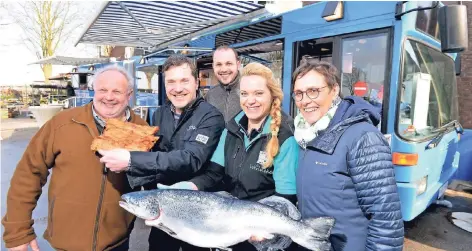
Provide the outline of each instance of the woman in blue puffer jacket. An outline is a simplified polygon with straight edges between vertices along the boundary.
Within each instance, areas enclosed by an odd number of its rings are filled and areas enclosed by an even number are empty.
[[[404,235],[403,223],[389,144],[376,127],[380,120],[380,110],[359,97],[347,97],[343,99],[338,95],[340,91],[338,70],[329,63],[309,61],[303,61],[294,73],[294,88],[292,95],[300,112],[295,119],[295,139],[301,147],[297,177],[297,193],[299,208],[303,218],[323,216],[331,216],[337,219],[330,238],[334,250],[356,251],[371,250],[402,250]]]

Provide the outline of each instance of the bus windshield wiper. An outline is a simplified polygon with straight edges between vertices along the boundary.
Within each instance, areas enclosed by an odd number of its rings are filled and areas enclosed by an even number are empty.
[[[425,150],[431,149],[437,147],[445,134],[449,132],[449,129],[453,126],[457,134],[463,134],[463,128],[461,124],[456,120],[455,120],[448,123],[437,129],[433,130],[431,130],[431,133],[439,133],[426,145]]]
[[[448,130],[452,126],[456,127],[456,124],[459,124],[460,127],[460,125],[458,121],[456,120],[454,120],[444,125],[437,129],[432,130],[429,132],[434,133],[438,133],[438,132],[440,133]]]

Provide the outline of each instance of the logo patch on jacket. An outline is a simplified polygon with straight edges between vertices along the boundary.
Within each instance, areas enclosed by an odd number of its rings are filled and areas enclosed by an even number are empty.
[[[196,137],[196,141],[201,142],[199,143],[207,144],[209,137],[201,134],[198,134]]]
[[[267,158],[267,153],[264,151],[260,151],[259,156],[257,162],[257,164],[263,165],[267,162],[268,156]]]

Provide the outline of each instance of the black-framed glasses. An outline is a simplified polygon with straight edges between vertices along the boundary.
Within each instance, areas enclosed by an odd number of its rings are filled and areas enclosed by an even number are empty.
[[[297,91],[292,93],[292,97],[295,101],[299,102],[299,101],[303,100],[304,93],[305,94],[306,94],[308,98],[313,99],[311,100],[317,99],[322,89],[329,86],[323,86],[325,87],[315,88],[310,88],[303,92],[301,91]]]

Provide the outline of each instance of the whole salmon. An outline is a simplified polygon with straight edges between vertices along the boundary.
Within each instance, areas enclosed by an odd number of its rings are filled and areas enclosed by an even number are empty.
[[[328,239],[335,220],[329,217],[312,218],[297,221],[269,206],[260,203],[237,199],[226,193],[213,193],[200,191],[173,189],[158,190],[141,191],[129,193],[122,196],[121,207],[140,218],[144,219],[146,225],[158,228],[176,238],[198,247],[226,249],[231,246],[247,240],[252,236],[259,236],[270,239],[277,235],[289,236],[293,241],[310,250],[323,251],[332,249]]]

